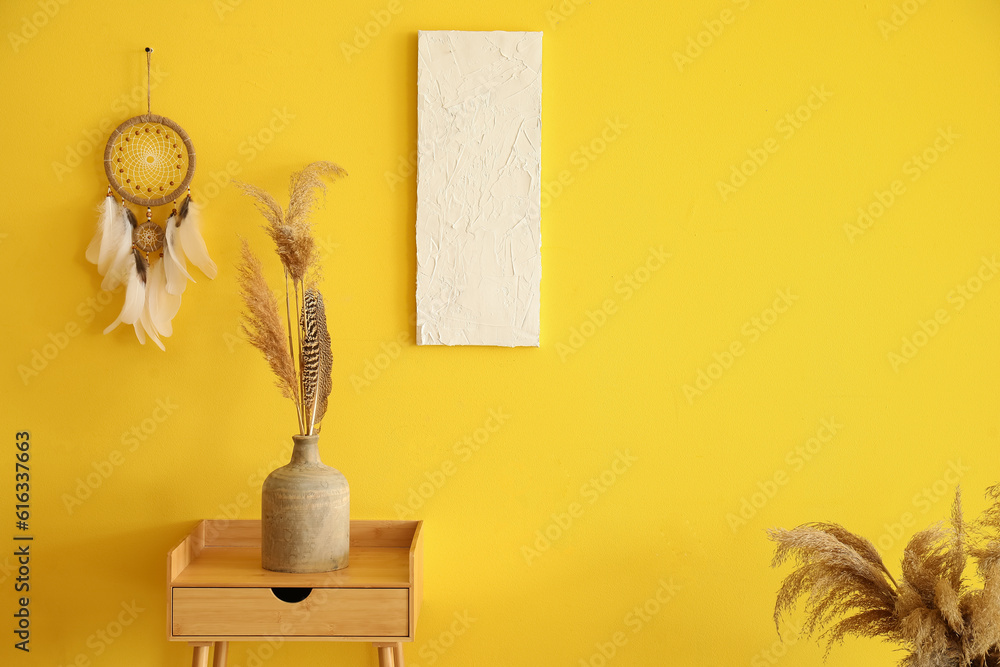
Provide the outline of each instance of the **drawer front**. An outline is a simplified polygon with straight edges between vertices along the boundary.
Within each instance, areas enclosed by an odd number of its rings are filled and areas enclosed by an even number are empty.
[[[314,589],[305,600],[292,603],[279,600],[269,588],[173,588],[172,627],[174,636],[312,636],[331,637],[340,636],[405,637],[408,633],[408,589]]]

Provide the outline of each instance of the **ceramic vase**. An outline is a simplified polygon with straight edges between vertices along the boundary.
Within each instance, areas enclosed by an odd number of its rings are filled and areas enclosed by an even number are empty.
[[[266,570],[295,573],[326,572],[348,567],[350,521],[349,484],[341,472],[322,463],[318,449],[318,435],[296,435],[290,463],[270,473],[262,487],[262,567]]]

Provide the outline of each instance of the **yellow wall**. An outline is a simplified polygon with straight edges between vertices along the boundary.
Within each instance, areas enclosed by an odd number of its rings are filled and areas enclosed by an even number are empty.
[[[354,518],[413,516],[426,520],[426,597],[416,643],[405,647],[409,665],[600,665],[599,646],[620,639],[612,665],[769,665],[776,636],[769,615],[780,574],[770,570],[765,527],[836,519],[880,542],[893,563],[902,551],[893,523],[925,524],[944,516],[953,482],[960,480],[974,512],[997,472],[1000,278],[977,282],[1000,251],[998,205],[1000,6],[994,0],[912,0],[859,2],[719,0],[692,3],[523,0],[494,3],[405,0],[362,2],[142,2],[5,0],[0,8],[4,214],[0,220],[3,330],[2,503],[0,661],[4,664],[185,665],[186,647],[165,642],[164,554],[200,517],[258,517],[261,476],[282,462],[295,421],[256,351],[237,338],[236,234],[267,248],[256,212],[227,182],[227,170],[282,197],[289,172],[316,158],[336,160],[351,172],[317,217],[337,376],[322,439],[323,457],[351,480]],[[544,166],[542,348],[416,348],[413,341],[415,183],[407,162],[415,146],[416,30],[427,28],[544,30]],[[221,274],[189,287],[165,355],[123,329],[103,337],[122,296],[93,316],[100,280],[83,255],[105,185],[99,154],[110,128],[143,108],[144,46],[156,48],[153,109],[186,127],[199,150],[195,189],[207,204],[205,234]],[[13,437],[21,429],[32,435],[32,652],[13,650]],[[365,646],[285,644],[265,663],[278,667],[328,660],[374,665]],[[893,664],[889,646],[858,640],[833,653],[829,666]],[[791,639],[778,664],[819,665],[821,649]],[[79,506],[65,500],[99,467],[110,473]],[[411,509],[409,497],[444,468],[453,473]],[[868,228],[856,227],[859,209],[894,200]],[[234,645],[231,665],[253,665],[261,646]],[[755,156],[764,163],[742,182],[730,170]],[[109,644],[100,636],[121,616],[131,623]],[[24,375],[36,352],[51,356],[36,375]],[[376,34],[350,52],[342,48],[366,28]],[[494,410],[505,416],[495,432],[482,431]],[[475,620],[455,638],[455,614]],[[650,249],[671,254],[661,267]]]

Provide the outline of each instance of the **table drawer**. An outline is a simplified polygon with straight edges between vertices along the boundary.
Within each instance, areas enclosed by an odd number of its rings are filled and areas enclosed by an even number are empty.
[[[172,625],[174,636],[340,636],[405,637],[408,633],[408,590],[404,588],[315,588],[301,602],[284,602],[269,588],[200,588],[173,588]]]

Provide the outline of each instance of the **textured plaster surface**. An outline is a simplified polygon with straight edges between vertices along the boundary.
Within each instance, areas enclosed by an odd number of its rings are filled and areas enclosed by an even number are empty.
[[[541,88],[542,32],[515,32],[420,31],[418,42],[418,161],[416,234],[417,256],[417,344],[525,346],[538,346],[541,266],[540,250]]]

